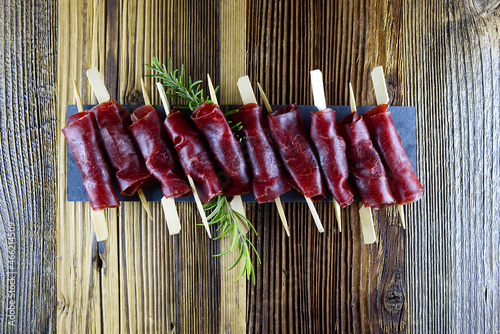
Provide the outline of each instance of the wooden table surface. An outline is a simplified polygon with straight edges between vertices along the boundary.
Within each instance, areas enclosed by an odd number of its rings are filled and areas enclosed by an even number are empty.
[[[4,0],[0,2],[0,300],[0,332],[113,333],[117,332],[200,333],[282,333],[378,332],[447,333],[500,333],[500,128],[500,19],[499,0],[415,0],[257,1],[253,0],[189,1],[38,1]],[[229,242],[208,240],[193,204],[179,204],[182,233],[169,238],[160,204],[152,204],[154,220],[149,221],[138,203],[127,203],[108,212],[110,238],[106,242],[96,243],[87,203],[66,202],[65,143],[60,131],[65,121],[65,105],[73,103],[72,80],[76,80],[85,103],[95,102],[84,74],[87,68],[99,66],[112,96],[123,104],[143,104],[140,82],[153,55],[165,62],[170,56],[194,78],[204,79],[208,72],[221,87],[219,97],[221,103],[240,103],[235,80],[248,73],[253,83],[261,82],[272,104],[313,104],[308,71],[317,68],[323,70],[328,104],[347,104],[347,82],[352,81],[358,104],[375,104],[369,73],[374,66],[384,65],[392,104],[417,106],[418,174],[426,190],[422,200],[406,207],[407,229],[402,229],[395,208],[374,212],[378,244],[363,245],[356,205],[343,211],[342,234],[337,231],[331,203],[316,204],[327,230],[319,235],[305,204],[284,204],[291,227],[291,238],[286,237],[273,205],[247,205],[247,212],[260,235],[252,238],[264,262],[256,268],[257,285],[241,280],[234,284],[235,271],[226,272],[234,257],[211,257],[227,247]],[[146,80],[151,90],[154,81]]]

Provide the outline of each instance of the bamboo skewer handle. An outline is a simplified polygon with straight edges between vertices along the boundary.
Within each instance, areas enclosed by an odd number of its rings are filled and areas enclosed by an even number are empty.
[[[237,83],[242,100],[243,104],[245,105],[249,103],[253,103],[258,104],[248,75],[238,78]],[[288,237],[290,237],[290,232],[288,224],[279,196],[275,199],[275,203],[283,226]]]
[[[387,90],[386,82],[382,66],[378,66],[373,69],[371,73],[372,81],[375,90],[376,100],[378,105],[383,104],[389,104],[389,98]],[[405,217],[402,205],[396,204],[400,217],[403,228],[407,228],[406,227]]]
[[[309,208],[314,221],[316,225],[319,232],[323,234],[324,230],[323,226],[316,209],[311,199],[305,196],[304,197]],[[260,84],[261,83],[257,83],[262,98],[268,112],[268,113],[272,113],[272,109],[270,105],[266,95]]]
[[[310,72],[312,89],[313,93],[313,98],[315,106],[321,111],[327,108],[323,82],[322,73],[319,69],[311,71]],[[333,198],[333,202],[336,219],[338,223],[339,232],[343,231],[342,230],[341,208],[335,198]]]
[[[102,241],[107,239],[108,237],[107,221],[106,220],[104,209],[96,211],[91,208],[91,212],[92,220],[94,225],[94,229],[97,241]],[[74,92],[76,104],[77,104],[78,112],[84,112],[83,107],[80,95],[77,88],[75,80],[73,81],[74,85]]]
[[[372,211],[370,207],[366,207],[362,202],[359,209],[360,221],[362,229],[364,244],[372,244],[376,242],[376,237],[373,220]],[[349,91],[351,110],[352,112],[356,112],[356,105],[355,101],[354,94],[351,83],[349,83]]]

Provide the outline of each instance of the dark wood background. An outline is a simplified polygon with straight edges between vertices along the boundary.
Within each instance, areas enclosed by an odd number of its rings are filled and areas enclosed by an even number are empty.
[[[406,1],[386,0],[290,1],[154,1],[34,1],[2,0],[0,11],[0,332],[55,332],[67,333],[114,332],[209,333],[274,332],[317,333],[337,332],[494,333],[500,332],[500,37],[500,2],[490,0]],[[407,207],[407,230],[401,228],[394,208],[375,213],[378,244],[363,245],[356,207],[343,211],[343,233],[338,233],[330,204],[317,204],[327,230],[319,235],[304,204],[284,204],[293,236],[286,238],[273,205],[247,205],[247,211],[260,235],[253,239],[264,263],[257,267],[257,286],[244,281],[232,283],[236,273],[226,271],[233,258],[213,259],[212,255],[227,247],[227,242],[208,241],[203,228],[194,226],[199,219],[192,204],[179,204],[183,230],[179,236],[168,237],[160,205],[153,205],[154,221],[149,221],[138,203],[125,203],[120,209],[108,211],[110,237],[105,243],[95,243],[88,204],[65,202],[65,143],[59,130],[65,121],[65,105],[73,102],[71,80],[76,79],[85,103],[95,102],[84,74],[87,68],[99,66],[113,97],[125,104],[143,103],[139,84],[153,55],[165,61],[171,55],[176,65],[183,63],[191,76],[204,79],[207,72],[221,88],[220,103],[240,103],[235,83],[239,76],[249,74],[253,83],[261,82],[272,104],[312,103],[308,70],[322,68],[328,104],[347,104],[347,82],[352,81],[358,104],[375,104],[369,73],[378,64],[385,67],[392,104],[417,106],[418,173],[426,190],[422,200]]]

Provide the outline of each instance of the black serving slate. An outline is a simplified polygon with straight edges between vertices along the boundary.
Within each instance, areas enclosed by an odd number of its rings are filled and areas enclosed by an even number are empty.
[[[404,146],[412,162],[414,170],[416,166],[416,113],[414,107],[391,106],[389,109],[392,113],[393,120],[400,134]],[[75,162],[72,154],[68,146],[67,151],[67,201],[85,202],[89,200],[83,186],[81,175]],[[144,188],[143,189],[148,201],[159,202],[163,196],[159,182]],[[299,105],[305,128],[307,133],[309,133],[310,121],[310,111],[316,111],[317,107],[309,105]],[[282,202],[304,202],[304,196],[297,191],[293,189],[280,197]],[[336,111],[337,120],[340,120],[350,113],[350,106],[328,106]],[[119,194],[120,201],[139,201],[139,197],[136,195],[129,197]],[[77,105],[67,105],[67,117],[77,113]],[[252,193],[241,196],[244,202],[256,202]],[[371,106],[357,106],[358,112],[361,115],[371,109]],[[192,195],[191,196],[175,199],[179,202],[194,202]],[[161,117],[164,119],[165,115],[163,106],[159,105],[155,107]],[[124,105],[123,107],[131,112],[139,106]],[[84,105],[85,110],[91,109],[95,105]],[[273,110],[276,110],[283,106],[273,106]],[[331,195],[324,201],[332,201]],[[233,109],[238,106],[229,106],[228,108]],[[115,185],[118,194],[119,192],[117,186]],[[221,108],[225,110],[225,105]]]

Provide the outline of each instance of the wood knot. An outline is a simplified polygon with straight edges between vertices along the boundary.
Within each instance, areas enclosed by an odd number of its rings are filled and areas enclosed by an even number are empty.
[[[384,305],[387,310],[391,313],[398,313],[402,308],[404,304],[404,295],[399,285],[394,284],[389,287],[389,289],[385,292],[384,299]]]
[[[128,96],[127,101],[128,99],[128,104],[135,105],[143,105],[145,104],[143,96],[141,91],[139,90],[133,90]]]
[[[474,1],[473,2],[474,6],[478,12],[480,14],[485,15],[494,13],[499,7],[500,9],[500,1],[496,0],[476,0]]]

